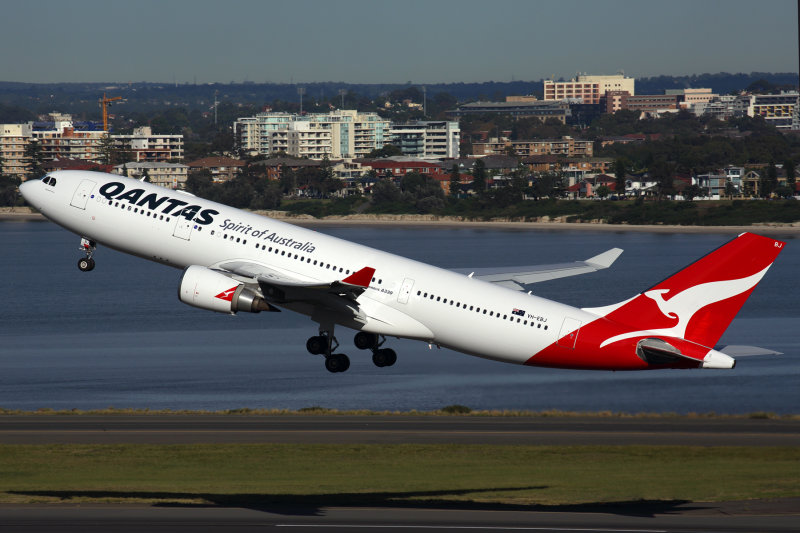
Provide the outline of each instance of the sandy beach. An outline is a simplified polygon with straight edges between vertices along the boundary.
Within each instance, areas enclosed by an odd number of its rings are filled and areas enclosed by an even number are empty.
[[[713,233],[736,234],[748,231],[756,233],[774,235],[800,233],[800,221],[792,224],[772,223],[764,223],[747,226],[697,226],[609,224],[598,222],[569,223],[560,218],[549,220],[527,221],[499,220],[481,221],[465,220],[455,217],[438,217],[434,215],[357,215],[335,216],[318,219],[308,215],[291,216],[282,211],[258,211],[257,214],[305,227],[334,226],[363,226],[444,227],[474,227],[521,230],[558,231],[564,230],[579,231],[644,232],[673,233]],[[0,208],[0,221],[46,221],[45,217],[27,207]]]

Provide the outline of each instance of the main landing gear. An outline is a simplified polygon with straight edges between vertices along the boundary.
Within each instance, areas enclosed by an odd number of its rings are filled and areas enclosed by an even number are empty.
[[[397,360],[397,355],[395,351],[389,348],[380,348],[386,341],[385,337],[373,333],[359,332],[354,336],[354,344],[359,349],[370,349],[372,352],[372,359],[374,364],[378,367],[393,366]]]
[[[95,266],[95,262],[92,257],[94,252],[96,249],[96,243],[86,238],[82,238],[79,249],[85,253],[86,257],[78,259],[78,267],[81,271],[86,272],[93,270]]]
[[[325,355],[325,366],[328,371],[332,373],[344,372],[350,367],[350,361],[348,356],[344,354],[336,354],[332,353],[339,345],[331,331],[320,331],[320,335],[310,337],[306,344],[307,350],[314,355]]]
[[[333,373],[344,372],[350,367],[350,358],[344,354],[332,353],[340,346],[333,334],[333,327],[329,330],[321,330],[319,335],[310,337],[305,346],[312,355],[325,355],[325,366],[328,371]],[[396,352],[388,348],[380,348],[385,342],[385,337],[370,333],[360,332],[355,335],[354,342],[357,348],[371,350],[373,363],[378,367],[392,366],[397,360]]]

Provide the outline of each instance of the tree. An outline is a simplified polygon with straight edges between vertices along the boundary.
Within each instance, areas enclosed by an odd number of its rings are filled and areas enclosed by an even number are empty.
[[[376,182],[372,189],[372,195],[373,203],[380,205],[381,204],[385,204],[397,202],[401,199],[402,193],[398,187],[393,183],[391,179],[381,179]]]
[[[695,197],[699,197],[704,196],[704,190],[696,184],[693,184],[688,186],[684,189],[682,194],[685,199],[690,201],[694,199]]]
[[[595,190],[595,194],[602,199],[606,198],[610,194],[611,190],[607,185],[601,185]]]
[[[449,194],[451,198],[456,198],[460,191],[460,183],[459,164],[453,164],[451,171],[449,186]]]
[[[730,179],[727,179],[725,183],[725,194],[730,198],[732,198],[736,193],[736,187],[735,187]]]
[[[650,169],[650,175],[657,182],[658,200],[662,200],[663,196],[673,194],[674,190],[673,185],[675,165],[674,164],[663,159],[659,159],[654,162]]]
[[[791,159],[789,159],[784,162],[784,167],[786,174],[786,185],[791,191],[793,196],[796,191],[796,173],[794,161]]]
[[[473,176],[473,189],[477,194],[481,195],[486,192],[487,184],[487,179],[484,160],[480,159],[477,159],[474,164],[472,172]]]
[[[381,148],[373,150],[366,155],[366,158],[373,159],[383,158],[387,157],[398,156],[403,154],[402,150],[398,147],[390,144],[386,144]]]
[[[774,161],[770,161],[766,173],[762,177],[761,191],[762,197],[769,198],[777,187],[777,169]]]
[[[624,159],[619,158],[615,160],[613,165],[615,178],[615,190],[618,196],[625,196],[626,182],[626,176],[628,172],[628,167]]]
[[[116,147],[109,134],[106,132],[101,138],[98,145],[98,151],[100,155],[100,162],[105,165],[112,165],[116,163],[115,159]]]
[[[42,166],[43,162],[43,156],[41,147],[38,139],[31,139],[25,148],[24,153],[24,159],[23,159],[26,171],[26,179],[37,178],[43,174],[43,170]]]

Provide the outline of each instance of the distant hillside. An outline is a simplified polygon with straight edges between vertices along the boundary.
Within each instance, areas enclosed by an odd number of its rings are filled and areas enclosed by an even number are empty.
[[[796,88],[798,84],[798,75],[794,73],[766,73],[754,72],[749,74],[741,73],[732,74],[728,73],[706,74],[683,76],[664,76],[636,79],[636,93],[641,94],[659,94],[666,89],[701,88],[711,88],[716,94],[727,94],[743,90],[754,82],[763,79],[774,85],[781,86],[791,86]]]
[[[17,121],[30,114],[39,114],[55,111],[71,113],[82,119],[97,119],[99,112],[98,100],[104,92],[111,96],[122,96],[126,102],[117,105],[124,106],[125,112],[147,112],[179,107],[202,112],[212,109],[215,93],[221,103],[259,107],[279,100],[290,102],[298,102],[297,84],[259,84],[255,83],[227,84],[171,84],[139,82],[135,83],[67,83],[39,84],[15,82],[0,82],[0,123]],[[793,73],[755,73],[720,73],[686,76],[660,76],[636,80],[636,92],[640,94],[657,94],[671,88],[708,87],[723,94],[744,89],[755,81],[763,79],[774,85],[797,85],[797,75]],[[425,84],[428,98],[433,98],[438,93],[447,92],[461,102],[483,99],[502,99],[507,95],[542,94],[542,80],[537,81]],[[302,83],[306,90],[306,101],[322,100],[338,102],[339,91],[344,90],[372,99],[395,90],[412,86],[420,88],[420,84],[350,84],[341,82]]]

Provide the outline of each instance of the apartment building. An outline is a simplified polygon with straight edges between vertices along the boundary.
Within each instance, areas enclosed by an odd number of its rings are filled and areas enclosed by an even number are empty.
[[[354,110],[337,110],[329,113],[323,113],[300,115],[278,112],[264,112],[252,117],[238,118],[234,124],[234,132],[238,147],[243,151],[252,155],[272,155],[282,152],[295,157],[329,158],[362,157],[390,142],[391,137],[390,122],[374,113],[360,113]]]
[[[110,135],[116,146],[123,149],[130,154],[130,159],[137,162],[166,162],[176,160],[182,160],[184,156],[184,146],[183,135],[171,135],[153,134],[151,127],[135,128],[132,135]]]
[[[73,122],[70,116],[55,113],[50,115],[57,120],[43,122],[30,122],[23,124],[8,124],[0,125],[0,152],[3,156],[4,166],[3,170],[6,174],[24,178],[26,173],[24,155],[26,147],[33,141],[38,142],[42,161],[69,160],[79,160],[99,163],[103,158],[102,147],[106,141],[107,131],[91,129],[92,125]],[[110,140],[118,147],[130,154],[134,161],[169,161],[183,158],[183,135],[154,135],[149,127],[135,129],[134,135],[111,135]]]
[[[24,179],[26,173],[25,158],[25,150],[32,136],[32,123],[25,124],[6,124],[0,125],[0,156],[2,159],[2,173],[6,175]]]
[[[183,164],[158,162],[131,162],[124,164],[115,166],[112,172],[121,175],[138,179],[147,176],[149,182],[166,188],[175,189],[185,189],[185,186],[188,173],[188,166]]]
[[[458,122],[450,121],[419,121],[411,123],[391,125],[391,144],[398,147],[404,155],[422,158],[458,158],[460,153],[460,128]]]
[[[793,91],[791,92],[783,92],[776,94],[757,95],[753,94],[739,96],[735,105],[735,114],[743,114],[752,117],[759,116],[765,119],[766,122],[773,125],[779,129],[790,129],[792,126],[793,119],[799,96],[798,92]]]
[[[544,80],[544,100],[548,101],[559,100],[580,100],[586,104],[599,104],[608,91],[625,91],[631,95],[635,95],[635,79],[620,74],[611,76],[593,75],[580,75],[568,81],[563,81]]]
[[[227,157],[212,156],[186,163],[190,172],[198,172],[205,171],[209,173],[213,182],[221,182],[230,181],[240,174],[242,169],[246,165],[244,161]]]
[[[507,154],[511,148],[517,156],[524,157],[539,155],[560,155],[568,157],[580,156],[593,157],[593,142],[589,140],[578,139],[568,136],[558,139],[516,140],[510,140],[506,138],[496,139],[491,139],[487,142],[476,142],[472,144],[474,156],[498,155]]]
[[[50,160],[67,158],[72,159],[79,159],[87,161],[101,161],[101,145],[107,133],[101,130],[80,130],[75,128],[71,120],[64,120],[51,123],[44,123],[40,126],[33,122],[31,139],[39,142],[42,158],[46,160]]]

